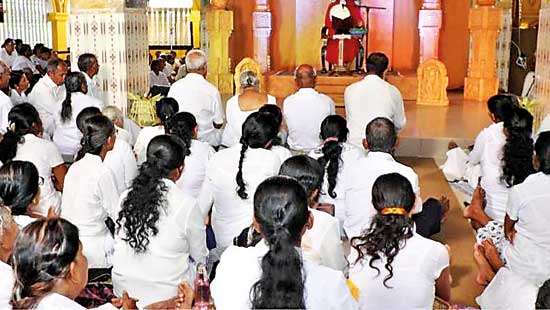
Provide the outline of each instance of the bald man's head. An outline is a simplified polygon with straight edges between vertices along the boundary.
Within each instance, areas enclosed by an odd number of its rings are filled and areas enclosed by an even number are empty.
[[[314,88],[316,84],[316,77],[317,75],[316,70],[310,65],[305,64],[298,66],[295,71],[295,79],[296,83],[299,88]]]

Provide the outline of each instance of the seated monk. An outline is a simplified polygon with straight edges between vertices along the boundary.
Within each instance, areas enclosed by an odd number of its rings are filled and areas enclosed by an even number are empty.
[[[328,30],[327,61],[331,64],[338,64],[339,52],[339,40],[332,37],[335,35],[346,34],[350,34],[350,29],[358,27],[363,27],[363,22],[359,8],[353,0],[337,0],[329,5],[326,12],[325,25]],[[347,64],[352,62],[358,53],[361,44],[358,38],[351,38],[344,41],[343,63]]]

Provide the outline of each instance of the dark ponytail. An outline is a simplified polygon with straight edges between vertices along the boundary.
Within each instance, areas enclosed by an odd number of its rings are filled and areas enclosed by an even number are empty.
[[[69,274],[71,263],[75,260],[78,253],[80,244],[78,228],[69,222],[61,218],[53,219],[40,219],[26,226],[19,234],[16,240],[12,256],[12,262],[15,278],[14,292],[12,302],[13,309],[29,309],[36,308],[42,299],[53,291],[57,282]]]
[[[83,85],[86,85],[86,80],[84,76],[81,72],[71,72],[67,74],[64,84],[66,89],[66,96],[62,104],[62,108],[60,114],[62,123],[64,123],[70,120],[72,116],[72,109],[71,94],[77,92],[83,92]]]
[[[172,116],[173,116],[178,112],[179,108],[178,102],[174,98],[166,97],[156,102],[156,114],[160,122],[165,128],[166,134],[166,128],[170,127],[169,122]]]
[[[242,199],[247,199],[248,195],[246,191],[246,184],[243,178],[243,172],[242,174],[244,160],[246,155],[246,151],[250,148],[256,149],[259,148],[265,148],[277,135],[278,131],[278,127],[274,119],[268,113],[263,113],[255,112],[248,116],[242,126],[242,135],[240,141],[242,145],[239,162],[237,176],[236,174],[237,192],[238,196]]]
[[[534,172],[532,161],[534,149],[532,137],[533,117],[527,110],[521,108],[517,108],[511,117],[504,120],[504,128],[506,131],[506,142],[503,148],[502,169],[502,181],[509,187],[522,183],[528,176]]]
[[[269,250],[261,260],[262,276],[252,287],[250,293],[252,308],[257,309],[305,309],[305,290],[302,257],[295,247],[300,243],[303,229],[307,222],[310,215],[307,204],[307,197],[303,188],[296,180],[286,177],[272,177],[260,184],[254,196],[254,216],[261,229],[261,234],[269,246]]]
[[[127,242],[132,249],[137,253],[145,253],[150,242],[149,238],[156,235],[158,232],[157,223],[160,217],[161,210],[165,209],[166,199],[165,195],[168,190],[162,179],[169,177],[171,171],[182,166],[187,152],[187,147],[177,136],[161,135],[152,139],[147,148],[147,159],[140,167],[138,175],[133,181],[130,191],[124,201],[116,222],[119,230],[123,228],[124,234],[123,241]]]
[[[348,131],[346,119],[338,115],[331,115],[324,119],[321,125],[320,137],[324,142],[322,148],[323,156],[318,159],[319,163],[326,169],[328,185],[328,193],[330,197],[335,198],[338,196],[334,191],[337,183],[337,178],[341,161],[341,155],[343,148],[341,144],[342,143],[347,141]]]
[[[3,165],[0,169],[0,200],[2,201],[4,206],[9,208],[13,215],[24,215],[28,214],[28,208],[31,204],[33,200],[39,193],[39,174],[37,168],[33,163],[26,161],[19,161],[11,161]]]
[[[103,147],[109,138],[114,135],[115,131],[113,123],[106,117],[102,115],[97,115],[89,118],[84,122],[82,132],[83,136],[81,142],[81,148],[78,153],[77,160],[81,159],[88,153],[95,155],[99,155]]]
[[[535,146],[536,156],[539,162],[540,166],[539,171],[547,175],[550,175],[550,132],[542,132],[539,136],[536,142]]]
[[[13,159],[16,156],[18,143],[22,143],[23,136],[27,134],[38,134],[37,130],[41,127],[41,121],[37,110],[30,103],[22,103],[13,107],[8,114],[8,122],[9,126],[0,143],[0,161],[6,163]]]
[[[298,155],[289,158],[282,164],[279,171],[279,175],[291,177],[297,180],[304,188],[308,197],[308,205],[311,206],[318,202],[319,195],[318,194],[314,196],[315,191],[320,192],[323,182],[324,170],[318,161],[306,155]]]
[[[384,287],[390,288],[387,283],[393,276],[393,268],[392,264],[401,249],[405,246],[406,240],[413,237],[414,223],[409,215],[415,204],[415,194],[409,181],[402,175],[395,173],[380,176],[375,182],[372,191],[372,203],[377,212],[373,218],[370,227],[362,233],[362,235],[351,239],[351,245],[358,252],[358,257],[355,263],[362,261],[370,255],[369,266],[374,269],[380,274],[380,269],[373,264],[384,256],[386,259],[385,268],[389,274],[383,280]]]
[[[167,134],[175,135],[182,139],[186,146],[190,150],[193,137],[193,133],[197,125],[196,118],[191,113],[187,112],[180,112],[173,116],[170,120],[165,128]],[[190,156],[190,152],[185,155]]]

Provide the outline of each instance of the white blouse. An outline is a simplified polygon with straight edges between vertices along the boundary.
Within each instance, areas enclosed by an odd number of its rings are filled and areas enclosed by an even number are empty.
[[[129,144],[123,140],[117,137],[113,149],[109,152],[107,154],[103,163],[112,171],[116,184],[118,193],[120,194],[130,187],[131,183],[138,173],[135,156]]]
[[[226,106],[226,114],[227,122],[222,135],[222,146],[230,147],[240,142],[240,139],[242,135],[242,126],[245,121],[247,117],[253,113],[258,111],[258,109],[249,111],[241,111],[239,104],[239,95],[235,95],[227,101]],[[276,98],[270,95],[267,95],[267,104],[276,105]]]
[[[365,151],[352,144],[345,142],[347,143],[341,143],[342,149],[339,164],[339,170],[336,179],[336,185],[333,192],[336,194],[336,198],[331,197],[328,190],[329,186],[328,182],[327,171],[325,170],[324,180],[321,193],[319,200],[320,203],[333,204],[335,207],[335,215],[342,224],[345,219],[345,192],[342,183],[342,173],[347,165],[352,165],[359,159],[365,157]],[[322,149],[322,145],[309,153],[310,157],[317,159],[321,158],[323,155]]]
[[[54,309],[75,310],[84,310],[86,309],[75,301],[67,297],[57,293],[52,293],[41,299],[35,310],[50,310]],[[113,310],[118,308],[114,307],[111,303],[108,303],[93,309]]]
[[[12,268],[7,264],[1,261],[0,262],[0,279],[2,279],[0,282],[0,309],[4,309],[9,310],[13,308],[10,303],[12,296],[12,292],[15,280]]]
[[[50,141],[38,137],[32,134],[28,134],[23,137],[22,143],[18,144],[16,156],[13,158],[16,160],[28,161],[34,164],[38,170],[39,176],[44,180],[40,188],[40,202],[37,210],[41,215],[46,216],[50,207],[53,207],[57,212],[61,204],[61,193],[55,189],[52,179],[53,174],[52,169],[60,165],[64,164],[63,158],[55,145]]]
[[[176,183],[181,190],[185,193],[196,199],[198,198],[206,175],[206,171],[208,163],[216,151],[207,143],[197,140],[192,140],[190,150],[191,154],[185,157],[184,168],[183,174]]]
[[[113,175],[109,168],[104,164],[99,156],[87,153],[84,157],[71,165],[65,178],[64,193],[62,198],[61,217],[65,218],[78,227],[83,248],[83,254],[88,258],[89,268],[106,268],[111,266],[110,257],[112,255],[113,239],[104,221],[109,217],[116,220],[113,210],[117,207],[119,197]]]
[[[262,272],[260,262],[268,251],[268,247],[264,242],[260,242],[255,247],[243,248],[232,246],[225,251],[222,256],[216,272],[216,276],[211,285],[211,294],[217,309],[221,310],[228,309],[251,309],[251,287],[260,279]],[[303,274],[305,278],[305,287],[304,298],[307,309],[344,309],[349,310],[357,309],[357,303],[353,300],[342,272],[338,271],[314,263],[305,258],[303,262]]]
[[[435,282],[440,276],[442,271],[449,266],[449,254],[444,245],[426,238],[414,233],[413,237],[408,239],[392,262],[393,276],[386,284],[392,288],[385,287],[383,282],[388,272],[384,266],[386,261],[385,256],[373,263],[380,271],[380,275],[376,270],[369,266],[370,256],[366,255],[363,261],[356,263],[357,251],[353,249],[349,260],[353,264],[350,270],[350,279],[359,290],[359,305],[361,309],[432,309],[435,296]]]
[[[10,98],[13,105],[13,106],[23,103],[29,102],[29,101],[25,92],[19,93],[14,89],[11,89],[10,94]]]
[[[77,126],[76,121],[78,114],[84,109],[88,107],[94,107],[101,109],[103,105],[101,101],[95,98],[79,92],[71,94],[71,101],[72,111],[70,119],[66,121],[62,121],[61,118],[62,101],[58,102],[57,110],[54,116],[55,129],[53,137],[53,141],[57,146],[62,154],[73,156],[78,152],[81,147],[82,134]]]
[[[147,160],[147,148],[151,140],[157,136],[165,134],[165,130],[163,126],[155,126],[153,127],[145,127],[140,131],[134,146],[134,152],[137,158],[137,164],[140,165]]]
[[[195,263],[204,263],[208,254],[204,221],[195,199],[185,194],[171,180],[165,179],[163,181],[167,188],[166,197],[166,203],[161,211],[159,219],[155,226],[160,230],[155,236],[150,236],[146,253],[137,254],[124,239],[125,233],[123,229],[119,229],[115,237],[115,250],[113,258],[113,283],[116,295],[121,296],[123,291],[127,291],[130,296],[139,300],[140,305],[146,306],[150,304],[176,296],[179,283],[184,280],[193,284],[194,276],[194,265],[189,263],[191,257]],[[128,192],[122,195],[117,215],[121,209]]]
[[[236,193],[237,186],[236,179],[241,149],[241,143],[230,148],[219,151],[211,159],[207,169],[205,182],[198,203],[205,218],[213,204],[212,219],[212,226],[215,233],[218,247],[223,248],[232,244],[233,238],[252,223],[253,213],[253,197],[258,185],[267,178],[278,174],[281,163],[279,157],[275,152],[261,148],[257,149],[248,148],[244,159],[242,172],[248,198],[243,200]]]

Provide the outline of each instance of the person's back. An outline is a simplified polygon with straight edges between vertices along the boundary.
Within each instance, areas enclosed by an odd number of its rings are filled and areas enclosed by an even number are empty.
[[[131,147],[126,141],[119,139],[117,134],[117,138],[113,147],[113,150],[107,153],[104,163],[112,172],[117,188],[117,192],[121,194],[132,185],[131,183],[137,174],[137,164],[136,159]]]
[[[191,140],[190,154],[186,157],[185,166],[184,177],[177,181],[176,183],[181,190],[185,193],[196,199],[199,197],[203,182],[205,181],[207,167],[209,162],[215,153],[212,147],[208,143],[196,140]]]
[[[378,117],[384,117],[389,119],[394,123],[396,128],[400,131],[405,126],[406,122],[403,100],[398,89],[381,78],[388,67],[388,60],[386,56],[380,53],[372,53],[367,60],[367,65],[368,75],[362,80],[354,83],[346,88],[344,96],[346,115],[350,132],[349,141],[354,144],[360,146],[364,131],[366,125],[374,119]]]

